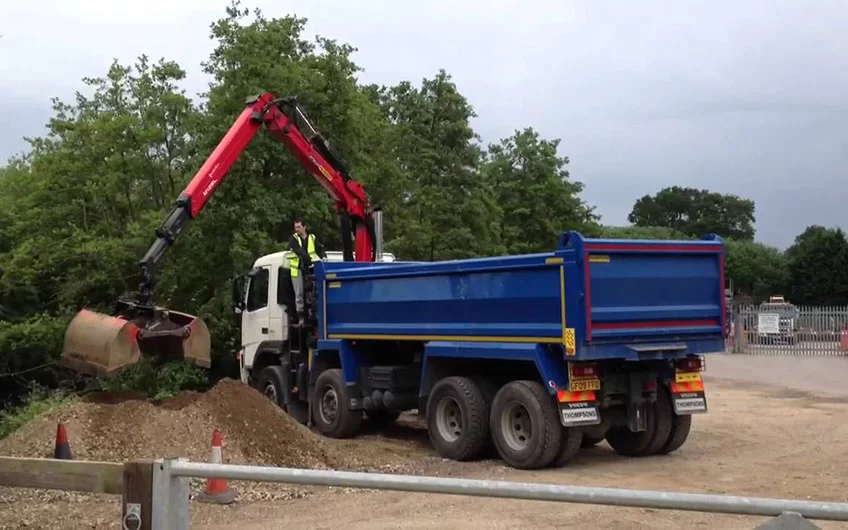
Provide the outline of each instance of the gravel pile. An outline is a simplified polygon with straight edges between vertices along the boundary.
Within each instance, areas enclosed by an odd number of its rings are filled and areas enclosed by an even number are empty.
[[[253,388],[232,379],[224,379],[206,393],[185,392],[165,400],[153,401],[134,393],[101,393],[87,395],[67,405],[45,413],[0,442],[0,455],[8,456],[52,458],[57,422],[65,423],[74,460],[124,461],[139,458],[156,458],[168,456],[186,457],[193,461],[209,462],[213,430],[219,428],[223,439],[223,462],[228,463],[319,469],[354,469],[382,467],[380,452],[351,452],[344,443],[334,444],[295,421]],[[303,496],[302,490],[281,485],[233,482],[241,500],[275,500]],[[79,494],[41,491],[38,496],[75,497]],[[195,494],[204,488],[205,480],[192,480],[192,489]],[[3,492],[1,503],[18,494],[7,491]]]

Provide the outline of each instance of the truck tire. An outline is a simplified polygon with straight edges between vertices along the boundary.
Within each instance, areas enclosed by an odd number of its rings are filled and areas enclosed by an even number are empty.
[[[606,433],[609,429],[609,423],[607,419],[602,417],[602,423],[597,425],[587,426],[583,428],[583,434],[581,444],[581,448],[591,448],[604,441]]]
[[[495,396],[499,388],[497,384],[491,378],[481,375],[476,375],[471,378],[478,386],[481,390],[488,406],[490,410]],[[500,458],[491,436],[488,436],[483,448],[478,456],[483,459],[490,459],[494,460]],[[487,415],[487,429],[488,427],[488,413]]]
[[[572,460],[577,456],[585,438],[582,427],[563,427],[559,450],[556,455],[552,464],[553,467],[562,467]]]
[[[348,438],[353,436],[358,432],[363,420],[362,411],[349,409],[350,396],[346,387],[341,369],[334,368],[322,371],[316,381],[315,386],[313,410],[313,421],[320,433],[332,438]]]
[[[502,460],[510,466],[519,469],[538,469],[550,465],[560,450],[563,431],[554,401],[541,384],[535,381],[517,380],[506,384],[497,393],[493,401],[490,419],[490,428],[494,444]]]
[[[459,461],[471,460],[481,453],[489,437],[489,405],[480,387],[467,377],[450,376],[439,380],[431,389],[427,404],[427,428],[429,437],[436,452],[441,457]]]
[[[256,389],[272,401],[279,407],[285,410],[285,398],[283,389],[284,387],[283,380],[284,374],[281,366],[277,365],[264,367],[260,372],[256,385]]]
[[[655,430],[654,435],[645,452],[646,455],[657,455],[670,439],[674,414],[671,402],[668,395],[662,386],[657,390],[657,399],[652,407],[655,415]]]
[[[678,415],[673,412],[673,407],[670,402],[671,398],[669,395],[669,403],[672,408],[671,415],[671,431],[667,441],[658,452],[658,454],[668,454],[679,449],[684,444],[688,437],[691,430],[692,415]]]
[[[671,431],[672,413],[668,401],[661,398],[659,391],[655,402],[647,407],[646,418],[647,425],[645,431],[635,432],[631,431],[626,425],[615,425],[610,428],[605,437],[610,446],[620,455],[634,457],[641,457],[656,454],[669,438]]]

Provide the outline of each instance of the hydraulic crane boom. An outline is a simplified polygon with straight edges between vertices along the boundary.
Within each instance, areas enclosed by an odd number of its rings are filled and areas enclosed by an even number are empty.
[[[263,125],[275,137],[285,144],[293,154],[333,198],[340,215],[344,260],[373,261],[377,258],[372,206],[362,184],[353,179],[325,140],[309,122],[304,111],[293,97],[277,98],[268,91],[248,100],[246,107],[177,199],[171,211],[156,231],[156,239],[140,262],[140,283],[136,300],[120,300],[114,316],[107,316],[84,309],[78,313],[66,331],[64,347],[60,363],[77,371],[98,375],[107,375],[119,372],[137,362],[141,354],[155,354],[168,357],[181,357],[190,362],[206,367],[210,366],[210,347],[209,332],[202,320],[194,316],[153,306],[151,302],[156,267],[189,221],[197,216],[226,176],[231,167]]]
[[[346,259],[350,261],[350,226],[356,230],[354,261],[375,261],[375,236],[372,221],[372,212],[368,197],[361,183],[352,179],[337,157],[330,150],[327,143],[308,121],[303,111],[294,98],[276,99],[273,94],[267,92],[248,100],[248,104],[176,201],[174,208],[157,232],[158,238],[142,260],[142,283],[139,302],[147,302],[151,271],[181,231],[189,218],[195,218],[220,184],[233,164],[264,124],[270,133],[285,144],[294,155],[334,199],[342,217],[342,236]],[[309,137],[301,131],[306,127]],[[283,111],[286,106],[290,109],[288,114]]]

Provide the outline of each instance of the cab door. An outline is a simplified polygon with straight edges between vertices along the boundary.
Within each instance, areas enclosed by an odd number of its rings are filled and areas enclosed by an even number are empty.
[[[241,343],[244,350],[245,365],[252,366],[255,355],[258,347],[263,341],[268,340],[269,332],[270,317],[268,305],[270,281],[270,265],[254,269],[249,275],[246,301],[242,316],[242,338]]]

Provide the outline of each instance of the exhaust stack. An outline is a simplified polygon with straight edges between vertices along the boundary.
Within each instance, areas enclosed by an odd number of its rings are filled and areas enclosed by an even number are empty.
[[[383,214],[382,210],[378,208],[373,211],[373,220],[375,236],[375,262],[381,262],[383,258]]]

